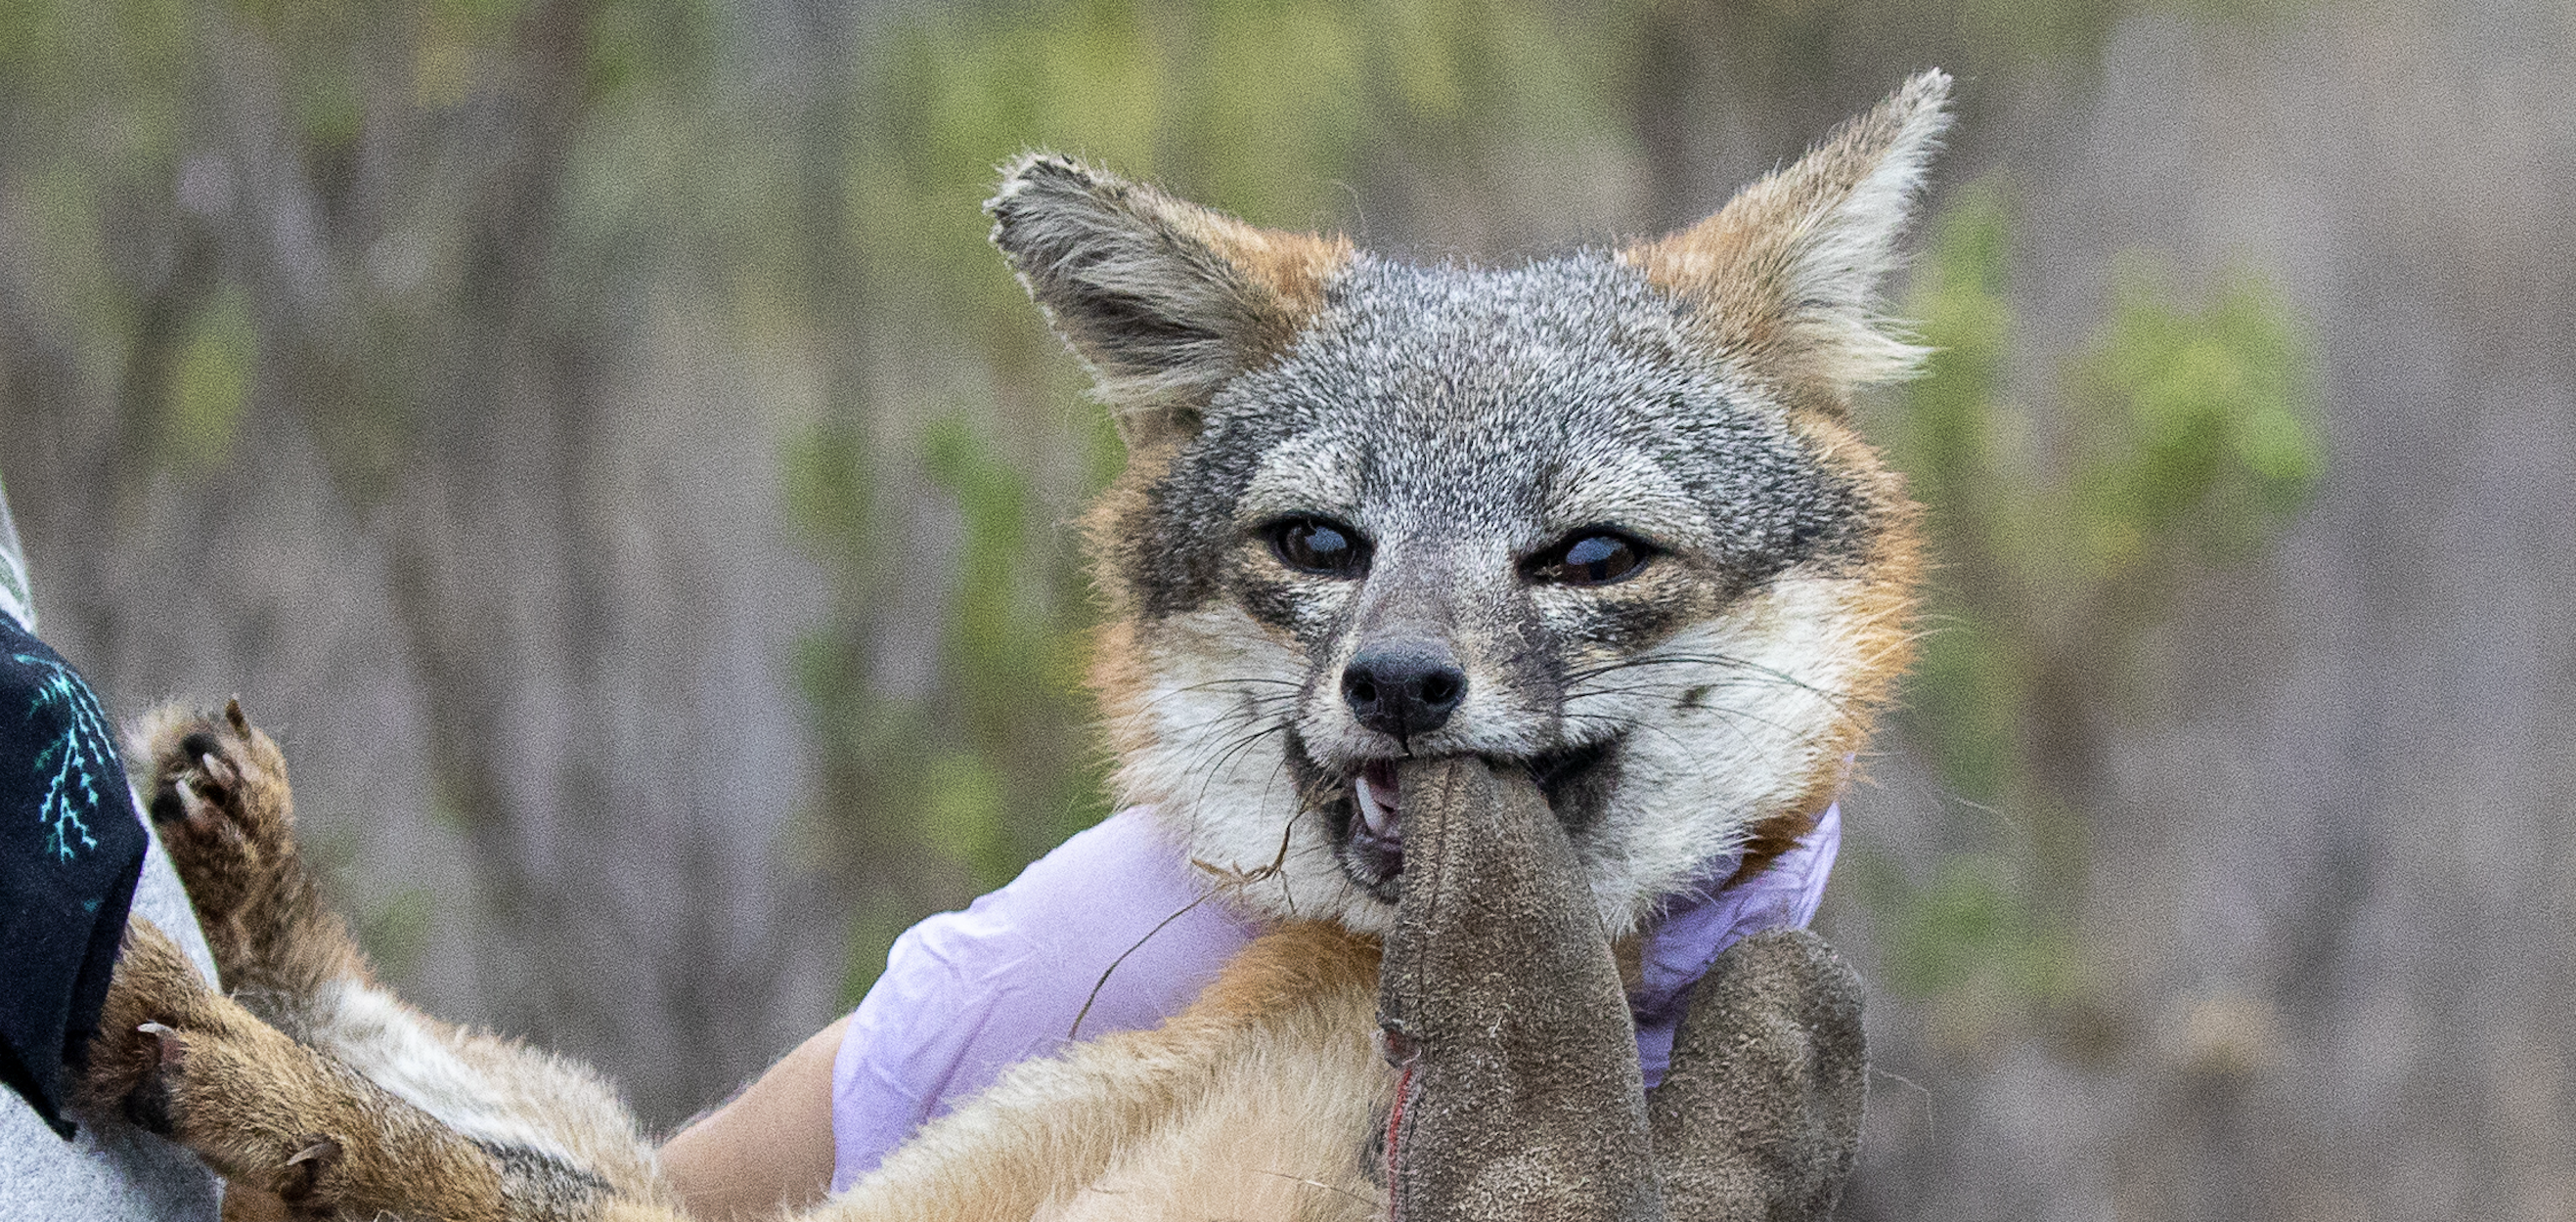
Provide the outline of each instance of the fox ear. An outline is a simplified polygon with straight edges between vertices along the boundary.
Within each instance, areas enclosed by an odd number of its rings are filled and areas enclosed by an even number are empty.
[[[985,207],[995,221],[992,238],[1063,338],[1087,362],[1130,447],[1195,432],[1206,400],[1221,383],[1278,355],[1323,306],[1325,285],[1352,255],[1346,239],[1265,230],[1057,155],[1030,153],[1007,167],[1000,191]]]
[[[1792,402],[1844,409],[1855,386],[1906,377],[1924,353],[1900,337],[1876,308],[1878,282],[1895,261],[1893,246],[1910,216],[1924,168],[1948,122],[1949,76],[1935,69],[1918,74],[1873,109],[1845,123],[1797,162],[1746,188],[1721,211],[1692,227],[1624,249],[1619,256],[1654,283],[1695,306],[1705,332],[1723,355],[1787,393]]]

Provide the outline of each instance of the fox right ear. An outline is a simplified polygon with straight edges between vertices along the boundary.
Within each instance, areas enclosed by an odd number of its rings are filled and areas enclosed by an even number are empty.
[[[1352,257],[1347,240],[1261,229],[1057,155],[1032,152],[1008,166],[999,192],[985,206],[995,222],[992,238],[1064,340],[1086,361],[1130,448],[1195,432],[1208,397],[1225,381],[1278,355],[1323,306],[1325,285]]]
[[[1923,354],[1876,310],[1877,283],[1895,261],[1894,242],[1909,219],[1926,164],[1947,124],[1950,77],[1936,69],[1918,74],[1873,109],[1846,123],[1797,162],[1747,188],[1717,214],[1692,227],[1621,251],[1621,258],[1694,307],[1716,349],[1803,402],[1841,411],[1855,386],[1906,377]]]

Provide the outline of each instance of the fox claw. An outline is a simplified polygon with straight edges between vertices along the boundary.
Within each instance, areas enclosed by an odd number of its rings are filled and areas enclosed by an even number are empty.
[[[340,1161],[343,1149],[339,1142],[326,1136],[308,1135],[309,1144],[286,1159],[275,1192],[278,1197],[291,1204],[308,1202],[314,1195],[322,1180]]]
[[[173,1084],[184,1075],[190,1040],[182,1031],[204,1032],[203,1016],[213,996],[179,948],[146,920],[130,923],[102,1011],[100,1029],[91,1044],[82,1092],[90,1107],[123,1115],[145,1130],[167,1135],[175,1129],[179,1108]]]
[[[177,1030],[161,1023],[148,1021],[138,1025],[136,1030],[140,1033],[153,1037],[158,1044],[158,1065],[165,1068],[181,1066],[184,1062],[187,1046]]]
[[[275,892],[281,872],[293,869],[292,813],[283,760],[272,741],[249,724],[236,698],[218,714],[165,706],[146,718],[137,751],[149,760],[148,809],[191,897],[211,930],[240,914],[260,896]]]
[[[240,774],[229,761],[213,751],[207,751],[199,754],[197,762],[201,774],[191,785],[197,795],[210,802],[221,805],[240,782]]]
[[[286,1159],[286,1165],[294,1166],[313,1161],[335,1159],[339,1156],[341,1149],[339,1143],[328,1138],[321,1138]]]

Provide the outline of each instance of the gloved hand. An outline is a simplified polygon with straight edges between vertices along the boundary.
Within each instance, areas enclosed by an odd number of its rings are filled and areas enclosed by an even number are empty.
[[[1468,758],[1408,764],[1400,780],[1408,864],[1381,975],[1380,1016],[1390,1056],[1406,1073],[1390,1129],[1390,1184],[1396,1218],[1410,1222],[1587,1222],[1592,1219],[1802,1219],[1828,1216],[1856,1155],[1865,1061],[1857,980],[1813,935],[1791,930],[1759,935],[1729,949],[1694,990],[1667,1075],[1650,1103],[1641,1088],[1629,1012],[1610,945],[1565,835],[1536,786],[1523,773]]]

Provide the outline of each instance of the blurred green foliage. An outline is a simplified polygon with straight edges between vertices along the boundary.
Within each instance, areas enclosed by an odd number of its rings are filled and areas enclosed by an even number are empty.
[[[1952,1034],[1971,1041],[2015,1007],[2067,999],[2082,989],[2066,917],[2086,885],[2084,827],[2101,782],[2089,772],[2090,736],[2131,678],[2130,652],[2197,566],[2244,562],[2289,526],[2323,471],[2308,352],[2289,307],[2257,272],[2233,266],[2198,303],[2176,292],[2148,256],[2130,253],[2112,269],[2108,315],[2058,370],[2037,373],[2043,392],[2036,409],[2014,399],[2016,320],[2006,301],[2014,231],[2007,184],[1995,178],[1960,189],[1931,227],[1905,310],[1934,351],[1922,376],[1896,397],[1884,436],[1924,507],[1934,565],[1917,668],[1900,722],[1968,816],[1968,845],[1914,882],[1885,860],[1861,855],[1852,873],[1889,938],[1895,984],[1949,1004]]]
[[[1852,864],[1857,884],[1891,909],[1887,923],[1889,983],[1902,992],[1921,997],[1972,997],[1983,1003],[1990,993],[2012,998],[2055,999],[2070,990],[2074,968],[2071,941],[2064,932],[2037,922],[2002,860],[1992,853],[1963,853],[1943,858],[1919,887],[1891,875],[1885,859],[1862,856]]]
[[[165,464],[181,470],[198,470],[224,462],[241,418],[257,350],[257,337],[242,294],[236,291],[221,294],[197,316],[176,356],[167,397],[167,420],[156,432]]]
[[[2087,566],[2096,582],[2118,581],[2177,539],[2213,558],[2238,558],[2267,540],[2303,506],[2322,469],[2307,380],[2308,356],[2277,293],[2260,276],[2235,268],[2210,302],[2197,309],[2176,305],[2151,262],[2135,259],[2118,268],[2112,317],[2087,351],[2070,395],[2088,425],[2098,425],[2117,440],[2118,452],[2093,455],[2077,477],[2076,497],[2084,516]]]
[[[1269,226],[1335,228],[1370,149],[1415,156],[1536,139],[1568,143],[1625,140],[1614,62],[1629,31],[1621,3],[1578,14],[1525,0],[1320,0],[1160,4],[1126,0],[1051,0],[1039,3],[955,3],[933,7],[891,33],[865,73],[849,198],[855,243],[877,292],[923,326],[946,330],[945,345],[997,344],[1004,372],[1025,378],[1035,316],[988,245],[978,205],[991,191],[999,164],[1032,147],[1073,152]],[[1461,146],[1438,137],[1472,120],[1479,139]]]

